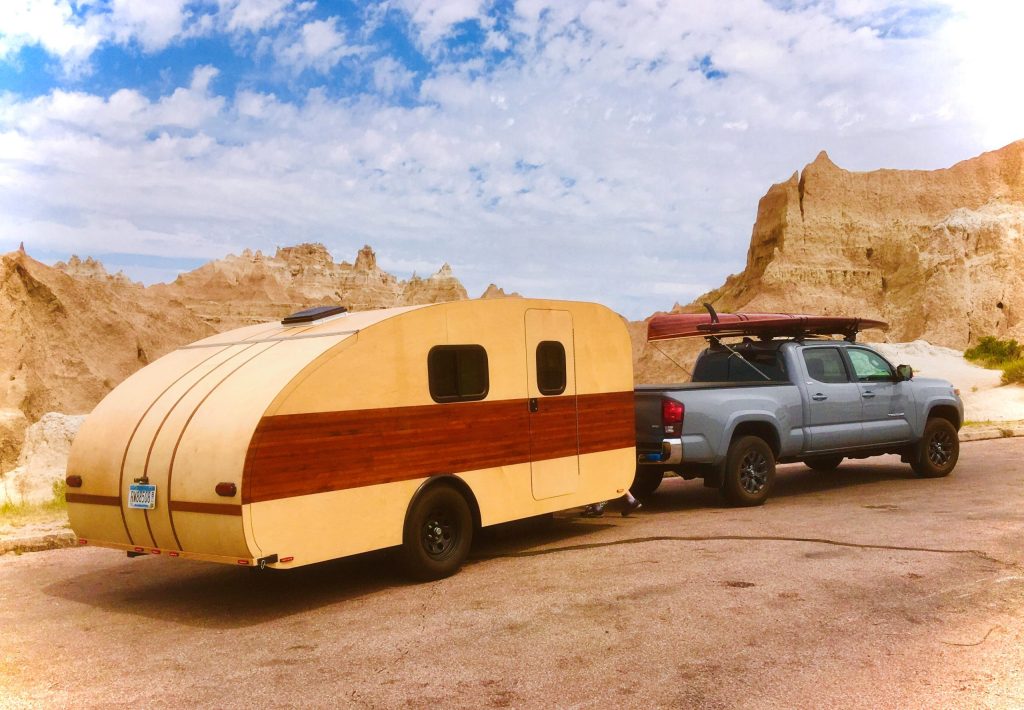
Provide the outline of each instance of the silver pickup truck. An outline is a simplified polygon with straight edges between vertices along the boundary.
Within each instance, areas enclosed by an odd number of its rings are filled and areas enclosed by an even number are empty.
[[[631,491],[640,498],[654,492],[667,472],[687,478],[703,478],[706,486],[717,488],[734,505],[760,505],[769,497],[775,478],[775,464],[800,461],[817,470],[834,470],[844,458],[863,458],[883,454],[898,454],[921,477],[945,477],[955,467],[959,452],[958,432],[963,420],[963,406],[958,391],[946,380],[915,378],[909,366],[895,367],[870,347],[853,342],[821,339],[748,340],[730,347],[715,341],[698,358],[689,384],[636,387],[637,472]]]

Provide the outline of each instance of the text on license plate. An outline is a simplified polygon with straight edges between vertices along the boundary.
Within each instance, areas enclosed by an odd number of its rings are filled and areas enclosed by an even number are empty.
[[[130,484],[128,502],[128,507],[135,509],[154,509],[156,502],[156,484],[140,484],[134,483]]]

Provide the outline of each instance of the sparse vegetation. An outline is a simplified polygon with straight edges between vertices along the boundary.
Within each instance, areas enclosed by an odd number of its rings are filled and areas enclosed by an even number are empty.
[[[992,336],[985,336],[980,339],[978,344],[964,352],[964,357],[970,361],[991,369],[999,369],[1003,371],[1002,384],[1024,384],[1024,347],[1014,339],[1002,340]]]
[[[30,525],[42,523],[67,521],[67,506],[65,498],[66,485],[63,480],[56,480],[53,485],[53,495],[51,499],[42,503],[21,503],[5,502],[0,508],[0,532],[10,529],[15,529]]]

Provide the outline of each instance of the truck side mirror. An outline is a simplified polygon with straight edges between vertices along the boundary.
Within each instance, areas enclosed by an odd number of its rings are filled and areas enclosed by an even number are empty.
[[[897,377],[898,381],[907,381],[912,379],[913,375],[913,370],[911,366],[902,364],[896,367]]]

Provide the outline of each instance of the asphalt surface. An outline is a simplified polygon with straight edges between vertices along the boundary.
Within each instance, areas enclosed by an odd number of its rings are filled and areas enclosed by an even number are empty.
[[[483,532],[469,564],[455,577],[429,584],[406,584],[382,552],[285,572],[262,572],[163,558],[128,559],[115,551],[78,548],[0,557],[0,706],[9,707],[542,707],[883,708],[1023,707],[1024,689],[1024,438],[964,443],[960,464],[948,479],[918,480],[893,456],[846,464],[827,475],[795,465],[781,467],[776,496],[760,509],[729,509],[699,483],[668,479],[640,513],[624,519],[613,509],[595,521],[566,513]]]

